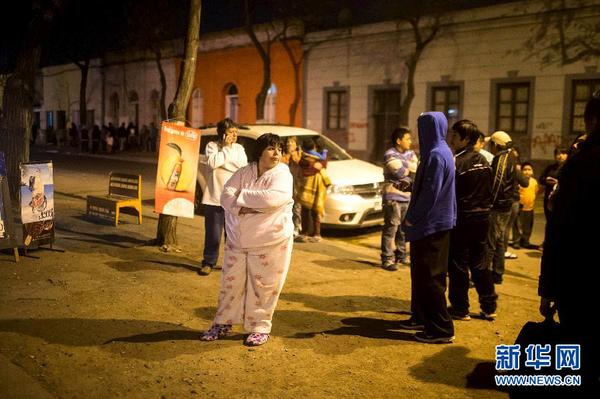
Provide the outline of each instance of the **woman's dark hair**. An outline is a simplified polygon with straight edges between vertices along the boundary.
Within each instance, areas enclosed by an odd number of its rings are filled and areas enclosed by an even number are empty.
[[[523,169],[527,166],[531,167],[533,170],[533,164],[530,162],[526,161],[521,164],[521,168]]]
[[[314,150],[316,149],[316,145],[315,141],[311,138],[306,138],[308,139],[304,139],[302,143],[302,149],[305,151],[309,151]]]
[[[460,120],[453,124],[452,129],[455,132],[460,136],[461,140],[467,139],[467,146],[473,146],[478,142],[479,137],[483,135],[479,130],[477,126],[474,122],[464,119],[466,120]]]
[[[399,127],[395,129],[394,129],[391,135],[391,144],[392,146],[396,145],[397,140],[399,139],[403,139],[403,138],[406,134],[410,134],[410,129],[406,127]]]
[[[256,140],[256,144],[254,150],[254,161],[258,162],[262,154],[265,149],[271,146],[275,147],[282,148],[283,140],[278,135],[271,133],[264,133]]]
[[[229,129],[233,127],[237,127],[237,125],[233,120],[229,118],[225,118],[217,123],[217,132],[219,140],[223,140],[223,137],[227,131]]]

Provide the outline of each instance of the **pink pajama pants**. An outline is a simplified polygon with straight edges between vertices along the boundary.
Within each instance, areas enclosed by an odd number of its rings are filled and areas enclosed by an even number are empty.
[[[214,322],[220,324],[243,324],[246,332],[270,333],[272,325],[271,320],[288,272],[293,245],[293,236],[277,244],[260,248],[242,249],[225,246],[224,261],[221,279],[221,289],[219,297],[218,307]]]

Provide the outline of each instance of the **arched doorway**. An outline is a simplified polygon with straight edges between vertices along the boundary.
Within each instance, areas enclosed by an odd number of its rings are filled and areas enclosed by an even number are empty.
[[[160,96],[158,90],[152,90],[150,94],[150,117],[151,121],[156,125],[154,126],[158,126],[161,120],[160,103]]]
[[[109,116],[112,123],[116,126],[118,126],[119,122],[119,96],[117,93],[113,93],[110,98],[109,101]]]
[[[139,128],[139,99],[138,95],[135,91],[131,91],[129,95],[129,112],[128,116],[130,122],[133,122],[137,129],[138,126]]]
[[[276,119],[276,103],[277,89],[276,84],[272,83],[268,91],[264,106],[264,121],[268,123],[275,123]]]
[[[225,116],[231,119],[236,122],[238,121],[239,101],[239,95],[237,87],[235,84],[231,84],[226,86],[225,95]]]
[[[189,109],[189,116],[192,126],[196,128],[204,124],[203,117],[203,98],[202,93],[200,88],[195,88],[192,94],[191,103]]]

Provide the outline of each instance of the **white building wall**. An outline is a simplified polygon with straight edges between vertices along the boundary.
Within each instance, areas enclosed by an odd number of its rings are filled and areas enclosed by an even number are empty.
[[[40,112],[41,128],[43,130],[47,129],[46,122],[46,113],[52,110],[54,117],[54,128],[57,129],[57,111],[65,111],[67,128],[73,120],[74,114],[79,112],[80,89],[81,79],[81,71],[74,63],[42,68],[43,90],[43,99],[42,106],[35,110]],[[88,121],[88,124],[99,124],[101,117],[101,102],[102,84],[99,59],[95,59],[90,62],[87,81],[86,96],[86,106],[88,111],[94,110],[94,121]]]
[[[149,125],[153,120],[153,114],[151,98],[152,93],[155,89],[160,95],[160,78],[157,66],[155,61],[139,61],[113,64],[105,67],[105,87],[106,125],[110,122],[125,123],[134,122],[130,99],[131,93],[135,92],[138,98],[139,110],[139,125]],[[173,58],[166,58],[161,61],[167,84],[166,97],[166,108],[174,98],[177,82],[176,77],[175,62]],[[115,93],[119,96],[119,114],[117,122],[111,118],[110,98]]]
[[[533,107],[530,111],[531,137],[513,136],[514,141],[533,159],[552,159],[554,146],[571,139],[563,134],[565,101],[566,77],[573,74],[586,74],[600,79],[600,60],[583,61],[562,67],[557,65],[543,66],[539,58],[530,57],[522,47],[524,41],[532,35],[540,22],[535,12],[541,5],[537,2],[528,2],[528,7],[523,6],[524,2],[470,10],[447,16],[445,29],[424,51],[418,65],[415,77],[415,96],[410,109],[409,127],[416,130],[416,120],[420,113],[428,110],[428,85],[446,81],[463,83],[461,118],[473,119],[483,131],[489,134],[492,127],[492,79],[532,78]],[[373,133],[369,113],[369,86],[401,83],[403,96],[407,90],[404,84],[406,79],[402,59],[414,46],[411,33],[405,25],[399,29],[395,21],[355,27],[350,30],[317,32],[308,35],[307,46],[315,46],[310,52],[305,66],[306,70],[305,126],[309,129],[322,130],[324,123],[324,89],[336,86],[349,88],[349,111],[348,148],[363,157],[368,156]],[[594,14],[585,16],[589,21],[600,20],[596,9]]]

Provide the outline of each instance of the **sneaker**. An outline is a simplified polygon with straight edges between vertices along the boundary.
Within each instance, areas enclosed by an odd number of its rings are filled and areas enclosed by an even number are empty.
[[[449,307],[448,310],[448,312],[452,319],[457,320],[463,321],[467,321],[471,320],[471,318],[469,314],[467,312],[466,314],[455,311],[453,308]]]
[[[508,251],[506,251],[504,255],[506,259],[517,259],[518,257],[517,255]]]
[[[408,266],[410,266],[410,259],[411,258],[407,257],[403,259],[396,259],[396,263],[399,265]]]
[[[389,271],[396,271],[399,269],[398,264],[390,260],[388,260],[384,262],[383,263],[381,267],[382,267],[382,269]]]
[[[447,344],[451,343],[455,340],[455,336],[443,337],[436,337],[428,334],[422,331],[421,332],[417,332],[415,335],[415,339],[420,342],[426,343]]]
[[[411,317],[411,318],[401,321],[397,324],[399,329],[410,330],[421,330],[425,329],[423,324],[416,321]]]
[[[304,235],[300,234],[294,240],[295,242],[304,243],[308,242],[308,237]]]
[[[309,236],[308,238],[308,242],[315,243],[321,242],[322,241],[322,237],[319,235],[317,236]]]
[[[263,333],[251,333],[247,338],[245,342],[247,346],[259,346],[264,344],[268,341],[269,337],[269,334]]]
[[[214,266],[207,263],[203,263],[200,269],[196,270],[199,275],[205,276],[209,275],[212,271],[214,267]]]
[[[492,321],[493,321],[496,319],[497,315],[498,314],[494,312],[490,313],[487,313],[483,311],[480,312],[480,317],[485,320]]]
[[[219,339],[228,335],[231,331],[232,326],[225,324],[213,324],[210,329],[205,332],[201,335],[200,340],[205,341],[213,341]]]

